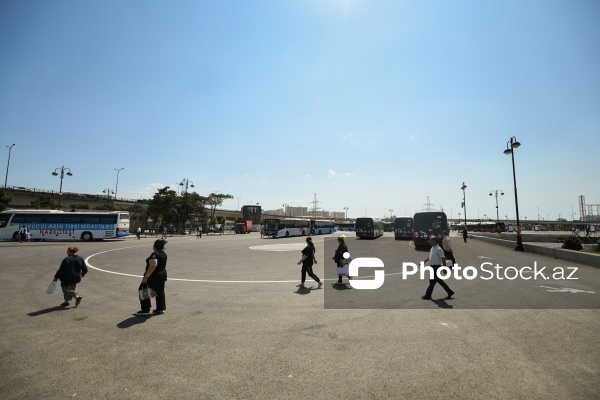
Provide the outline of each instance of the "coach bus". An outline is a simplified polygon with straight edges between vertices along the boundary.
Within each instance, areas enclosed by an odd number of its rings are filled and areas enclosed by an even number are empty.
[[[356,218],[356,236],[360,238],[369,238],[374,239],[383,236],[384,230],[384,222],[376,218]]]
[[[440,240],[442,237],[442,232],[448,228],[447,217],[444,212],[419,212],[414,214],[413,221],[413,242],[415,249],[426,248],[430,248],[429,237],[434,236]]]
[[[340,231],[355,231],[355,223],[351,221],[343,221],[337,223],[337,229]]]
[[[311,233],[315,235],[326,234],[330,234],[336,232],[335,223],[333,220],[311,220]]]
[[[271,218],[263,220],[265,225],[263,237],[269,237],[274,238],[296,236],[302,236],[309,235],[311,222],[309,219],[299,218]]]
[[[394,222],[394,232],[395,240],[408,240],[412,239],[413,235],[413,217],[397,217]]]
[[[129,233],[130,220],[128,212],[120,211],[108,212],[64,212],[60,210],[5,210],[0,213],[0,239],[16,239],[21,228],[25,225],[30,235],[30,240],[47,240],[51,239],[70,240],[80,240],[87,241],[126,237]]]

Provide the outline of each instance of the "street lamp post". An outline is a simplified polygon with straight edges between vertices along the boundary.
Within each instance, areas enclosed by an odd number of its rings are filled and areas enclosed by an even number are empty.
[[[461,189],[463,192],[463,198],[462,207],[464,211],[464,229],[467,229],[467,223],[466,204],[466,197],[465,190],[467,187],[467,185],[463,182]]]
[[[499,223],[499,217],[498,200],[498,193],[500,192],[501,195],[505,195],[504,194],[502,190],[491,190],[489,194],[489,196],[492,196],[494,192],[495,193],[496,203],[497,219],[497,223]]]
[[[390,222],[392,221],[393,213],[393,209],[389,209],[390,215]]]
[[[117,198],[118,189],[119,173],[119,172],[124,169],[124,167],[122,168],[114,168],[117,172],[116,186],[115,188],[114,195],[115,202]]]
[[[109,188],[105,188],[104,190],[103,188],[103,193],[106,193],[107,197],[107,202],[111,201],[110,200],[110,195],[115,193],[116,192]],[[115,198],[116,200],[116,195]]]
[[[66,168],[63,166],[60,168],[56,168],[54,172],[52,172],[53,177],[54,176],[58,176],[59,174],[57,171],[60,170],[60,185],[59,191],[58,206],[59,211],[60,209],[61,198],[62,192],[62,187],[65,171],[67,171],[67,176],[72,176],[73,174],[70,169],[71,168]]]
[[[514,149],[520,147],[520,143],[517,141],[516,137],[512,136],[507,143],[507,147],[504,151],[504,154],[511,155],[512,162],[513,178],[514,186],[515,202],[516,212],[517,234],[517,241],[515,249],[517,251],[525,251],[522,241],[521,230],[519,218],[518,201],[516,178],[515,166],[514,157]]]
[[[7,187],[7,180],[9,168],[10,162],[10,157],[12,148],[13,146],[14,148],[15,144],[10,145],[12,146],[7,146],[5,147],[9,148],[9,152],[7,165],[6,172],[4,188],[5,190]]]
[[[183,178],[179,185],[182,186],[182,193],[184,205],[183,222],[182,232],[185,233],[185,228],[187,208],[187,200],[188,186],[194,188],[194,186],[193,182],[188,179]]]

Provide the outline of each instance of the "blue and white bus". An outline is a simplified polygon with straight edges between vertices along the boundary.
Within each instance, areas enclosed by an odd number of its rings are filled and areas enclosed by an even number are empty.
[[[17,240],[17,236],[22,227],[25,226],[32,240],[48,240],[52,239],[89,241],[125,237],[129,235],[129,228],[130,222],[129,213],[125,211],[103,212],[65,212],[58,210],[5,210],[0,213],[0,239],[10,239]]]
[[[296,236],[305,236],[310,234],[311,221],[309,219],[299,218],[270,218],[264,220],[265,227],[263,237],[269,237],[274,238]]]
[[[325,234],[330,234],[336,232],[335,223],[333,220],[311,220],[311,230],[312,234],[316,235]]]
[[[337,223],[337,229],[340,231],[354,231],[356,230],[355,225],[355,223],[351,221],[342,221]]]

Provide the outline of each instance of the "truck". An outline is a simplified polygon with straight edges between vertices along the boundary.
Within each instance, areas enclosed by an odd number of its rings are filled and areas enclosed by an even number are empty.
[[[253,225],[251,220],[239,219],[235,221],[235,233],[238,234],[250,233],[252,230]]]

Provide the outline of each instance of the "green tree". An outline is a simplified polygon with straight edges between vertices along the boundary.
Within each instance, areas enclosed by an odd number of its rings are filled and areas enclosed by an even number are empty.
[[[55,201],[49,196],[45,196],[41,195],[38,200],[31,201],[30,206],[36,209],[42,209],[40,208],[49,209],[53,209],[57,208],[57,205]]]
[[[210,219],[212,220],[216,211],[216,208],[222,205],[223,201],[227,199],[231,199],[234,197],[233,196],[229,194],[225,194],[211,193],[208,197],[206,202],[208,205],[210,209]]]
[[[12,200],[12,197],[11,197],[7,195],[7,191],[3,188],[0,188],[0,211],[3,211],[6,207]]]
[[[115,207],[113,202],[108,202],[101,205],[94,207],[95,210],[102,210],[111,211],[115,211]]]
[[[176,192],[172,190],[171,191],[169,186],[159,189],[158,191],[148,203],[147,214],[157,224],[161,226],[176,224],[180,223],[182,206],[183,202],[181,197],[178,197]]]

